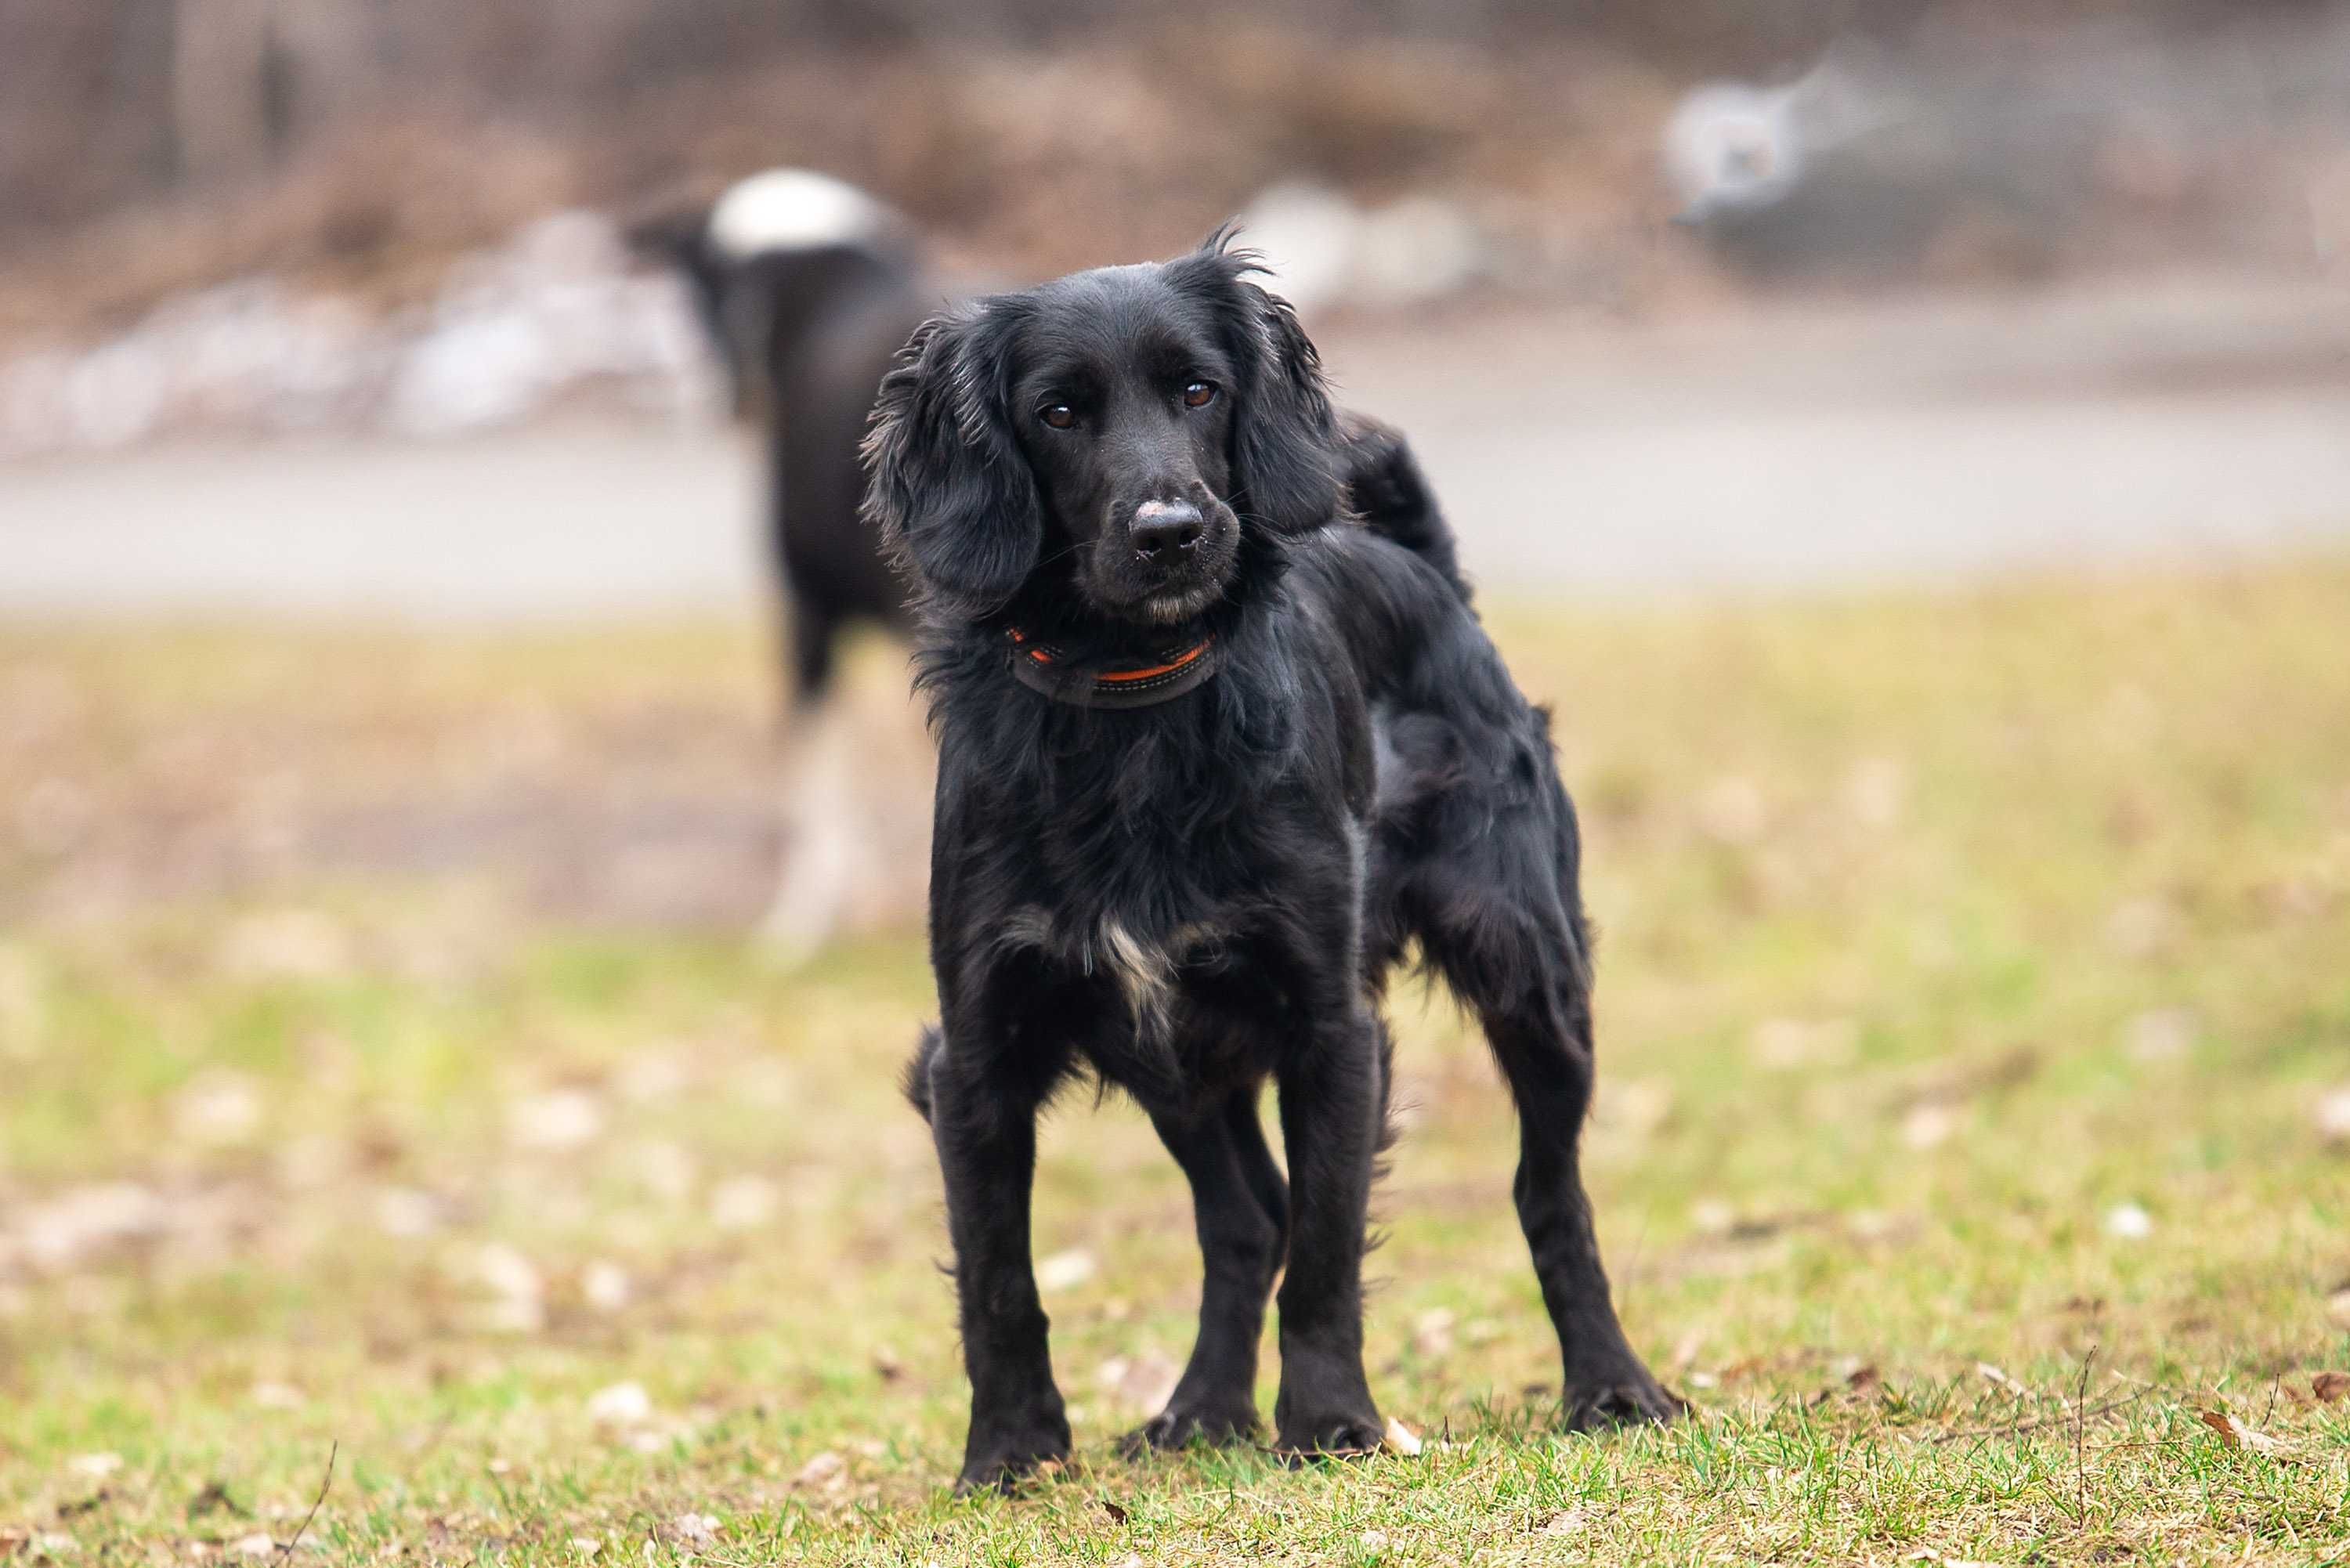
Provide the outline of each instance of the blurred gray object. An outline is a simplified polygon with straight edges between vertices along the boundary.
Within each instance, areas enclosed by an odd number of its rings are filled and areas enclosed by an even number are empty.
[[[2132,231],[2226,230],[2242,251],[2324,259],[2332,221],[2325,150],[2350,147],[2350,7],[2331,5],[2183,35],[2116,23],[2052,35],[1932,41],[1895,50],[1847,36],[1794,78],[1775,84],[1715,79],[1689,90],[1666,122],[1659,153],[1678,215],[1727,261],[1756,275],[2036,275],[2055,269],[2089,232],[2127,249]]]

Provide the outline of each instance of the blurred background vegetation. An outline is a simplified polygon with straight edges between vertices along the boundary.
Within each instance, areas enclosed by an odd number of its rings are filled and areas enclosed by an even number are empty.
[[[2179,255],[2273,263],[2307,260],[2309,187],[2342,146],[2338,8],[2307,0],[1936,0],[1537,4],[1533,0],[1310,0],[1280,7],[927,0],[15,0],[0,16],[0,344],[112,322],[181,290],[262,266],[389,300],[421,297],[453,255],[568,205],[624,209],[785,161],[826,169],[883,194],[970,262],[1030,275],[1179,247],[1279,180],[1324,182],[1364,201],[1441,190],[1511,254],[1505,287],[1636,299],[1714,281],[1701,252],[1653,241],[1670,207],[1655,172],[1658,130],[1687,87],[1713,75],[1787,82],[1836,47],[1873,62],[1928,112],[1900,177],[1942,189],[1938,229],[1897,271],[1998,275]],[[2026,164],[2040,187],[2027,203],[1997,200]]]

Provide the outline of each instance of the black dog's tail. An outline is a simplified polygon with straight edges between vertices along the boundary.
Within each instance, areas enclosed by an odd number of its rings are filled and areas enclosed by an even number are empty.
[[[1401,432],[1366,416],[1350,412],[1341,419],[1340,438],[1349,509],[1367,526],[1421,557],[1445,578],[1465,604],[1472,594],[1459,568],[1455,537]]]

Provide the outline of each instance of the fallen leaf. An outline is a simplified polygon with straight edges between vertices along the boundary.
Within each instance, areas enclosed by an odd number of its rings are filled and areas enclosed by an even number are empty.
[[[2107,920],[2107,938],[2112,946],[2125,957],[2144,960],[2157,957],[2175,944],[2182,932],[2184,923],[2177,910],[2167,901],[2155,896],[2130,899],[2114,908]]]
[[[1421,1314],[1415,1322],[1413,1341],[1415,1348],[1421,1355],[1433,1359],[1448,1355],[1452,1348],[1455,1314],[1448,1309],[1437,1308]]]
[[[1750,844],[1759,837],[1764,827],[1769,808],[1761,790],[1751,779],[1733,775],[1717,779],[1701,793],[1695,803],[1694,815],[1700,830],[1712,838],[1729,845]]]
[[[1386,1423],[1383,1442],[1383,1446],[1389,1451],[1404,1457],[1417,1457],[1422,1452],[1422,1445],[1419,1438],[1396,1417],[1389,1417]]]
[[[778,1211],[781,1202],[781,1191],[774,1181],[755,1174],[734,1177],[719,1184],[711,1194],[711,1212],[712,1222],[722,1230],[743,1231],[759,1228],[768,1223]]]
[[[1948,1141],[1957,1129],[1960,1118],[1957,1110],[1950,1106],[1937,1102],[1927,1102],[1912,1107],[1904,1117],[1900,1128],[1903,1143],[1910,1148],[1922,1151],[1935,1147]]]
[[[2131,1021],[2126,1033],[2129,1056],[2144,1064],[2179,1059],[2187,1054],[2195,1042],[2199,1024],[2196,1013],[2185,1008],[2165,1008],[2141,1012]]]
[[[265,1381],[255,1385],[249,1395],[252,1403],[260,1408],[278,1410],[300,1409],[306,1401],[300,1390],[288,1384]]]
[[[2276,1439],[2251,1429],[2231,1414],[2214,1408],[2198,1410],[2199,1419],[2219,1436],[2228,1449],[2264,1454],[2274,1454],[2281,1450],[2282,1446]]]
[[[248,1512],[235,1502],[224,1481],[215,1480],[209,1482],[192,1498],[186,1506],[186,1516],[192,1520],[203,1517],[215,1511],[225,1511],[241,1516]]]
[[[1095,1385],[1123,1407],[1149,1413],[1162,1409],[1169,1401],[1180,1376],[1180,1370],[1169,1356],[1152,1348],[1133,1358],[1113,1355],[1095,1370]]]
[[[1882,1382],[1878,1367],[1873,1363],[1860,1365],[1845,1377],[1846,1386],[1855,1390],[1861,1390],[1877,1386]]]
[[[1765,1019],[1755,1025],[1750,1036],[1749,1053],[1755,1064],[1768,1071],[1793,1072],[1814,1067],[1834,1067],[1848,1064],[1855,1056],[1859,1033],[1856,1021],[1846,1017],[1818,1020],[1783,1017]]]
[[[697,1549],[705,1549],[715,1542],[721,1527],[720,1521],[713,1516],[702,1513],[690,1512],[677,1515],[671,1522],[671,1531]]]
[[[575,1552],[584,1558],[593,1558],[602,1550],[604,1543],[600,1538],[575,1537],[570,1539],[568,1543]]]
[[[2312,1393],[2319,1401],[2328,1404],[2336,1403],[2350,1396],[2350,1374],[2330,1371],[2315,1375],[2312,1382]]]
[[[231,1147],[249,1141],[262,1121],[263,1108],[259,1089],[251,1079],[240,1074],[222,1071],[203,1074],[182,1091],[174,1105],[174,1127],[180,1137],[192,1143],[213,1147]]]
[[[376,1223],[388,1236],[411,1241],[431,1235],[442,1226],[442,1217],[441,1201],[430,1193],[411,1189],[393,1187],[381,1189],[376,1196],[374,1210]]]
[[[511,1106],[508,1117],[509,1139],[516,1148],[542,1152],[562,1152],[578,1148],[595,1141],[603,1130],[604,1114],[598,1099],[585,1089],[568,1086],[529,1097]]]
[[[1975,1368],[1979,1376],[1995,1386],[2021,1392],[2021,1386],[2000,1368],[1991,1363],[1979,1361]]]
[[[104,1506],[111,1498],[111,1490],[102,1488],[88,1497],[61,1504],[57,1511],[60,1518],[75,1518],[93,1512]]]
[[[1560,1536],[1576,1533],[1584,1529],[1587,1521],[1584,1509],[1578,1505],[1551,1516],[1542,1527],[1542,1534]]]
[[[255,1532],[239,1538],[229,1544],[226,1550],[235,1554],[250,1558],[261,1558],[276,1554],[279,1546],[273,1537],[266,1532]]]
[[[1128,1521],[1128,1511],[1123,1505],[1107,1499],[1103,1499],[1098,1501],[1104,1511],[1115,1524],[1122,1526]]]
[[[628,1305],[633,1293],[632,1282],[623,1267],[608,1260],[598,1260],[588,1264],[581,1273],[581,1293],[588,1304],[600,1313],[618,1313]]]
[[[630,1381],[609,1386],[594,1393],[586,1403],[589,1417],[599,1425],[613,1427],[635,1426],[650,1418],[652,1408],[649,1395],[640,1384]]]
[[[795,1484],[805,1487],[829,1487],[838,1484],[845,1476],[847,1468],[845,1459],[837,1451],[826,1450],[812,1457],[802,1466],[795,1478]]]
[[[2321,1097],[2314,1108],[2314,1115],[2322,1139],[2329,1145],[2350,1146],[2350,1085],[2336,1088]]]
[[[894,1349],[887,1345],[880,1345],[874,1349],[871,1359],[875,1372],[884,1383],[896,1383],[905,1375],[902,1362]]]
[[[1049,1255],[1035,1265],[1035,1277],[1040,1291],[1050,1293],[1071,1289],[1093,1278],[1097,1271],[1097,1262],[1091,1252],[1083,1249],[1071,1249]]]

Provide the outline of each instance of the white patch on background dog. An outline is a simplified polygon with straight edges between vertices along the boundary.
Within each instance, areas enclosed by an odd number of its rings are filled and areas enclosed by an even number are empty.
[[[776,169],[750,177],[731,187],[713,206],[707,224],[710,242],[723,253],[738,261],[766,252],[806,248],[871,239],[892,225],[889,209],[857,188],[829,176],[801,169]]]
[[[793,716],[784,805],[785,839],[776,892],[761,930],[772,957],[787,967],[806,961],[828,940],[837,925],[852,881],[867,870],[868,849],[863,838],[853,733],[844,701],[835,694],[801,707]]]

